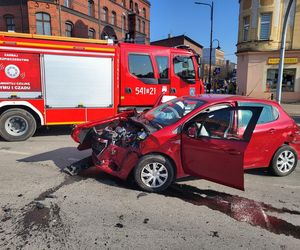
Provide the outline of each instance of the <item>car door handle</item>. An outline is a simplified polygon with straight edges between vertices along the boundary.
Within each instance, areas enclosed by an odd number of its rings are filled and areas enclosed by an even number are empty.
[[[272,128],[273,129],[269,129],[268,132],[270,134],[274,134],[276,130]]]
[[[227,149],[226,152],[227,152],[231,155],[241,155],[241,152],[234,149]]]

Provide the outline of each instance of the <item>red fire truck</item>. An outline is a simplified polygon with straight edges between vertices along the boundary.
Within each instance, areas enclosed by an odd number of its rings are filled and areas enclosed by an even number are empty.
[[[189,49],[183,49],[123,43],[113,44],[109,41],[36,35],[28,34],[0,32],[0,136],[9,141],[17,141],[26,140],[34,134],[38,126],[49,125],[77,124],[93,120],[100,120],[114,115],[119,112],[133,107],[143,109],[151,107],[162,92],[174,96],[203,94],[204,88],[199,76],[198,56]]]

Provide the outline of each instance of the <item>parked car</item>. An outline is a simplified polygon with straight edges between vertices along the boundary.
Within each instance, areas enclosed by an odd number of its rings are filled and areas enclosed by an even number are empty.
[[[216,95],[202,95],[176,98],[141,114],[131,111],[124,112],[108,120],[77,125],[72,132],[72,138],[81,145],[77,149],[82,150],[92,148],[92,156],[95,166],[105,172],[124,180],[131,176],[142,190],[156,192],[164,190],[176,179],[189,175],[198,177],[239,189],[244,190],[244,169],[265,167],[278,176],[285,176],[291,173],[295,169],[300,151],[300,138],[299,129],[297,125],[276,102],[266,100],[252,99],[240,96]],[[69,171],[78,171],[73,169],[70,167]]]

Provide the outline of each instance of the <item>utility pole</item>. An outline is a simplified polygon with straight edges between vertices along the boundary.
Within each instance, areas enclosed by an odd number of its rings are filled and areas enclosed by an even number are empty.
[[[281,103],[282,89],[283,72],[284,66],[285,51],[286,43],[287,26],[290,12],[291,8],[292,5],[294,0],[289,0],[289,1],[285,15],[283,24],[281,40],[280,57],[279,67],[278,72],[278,77],[276,95],[276,100],[279,104]]]
[[[212,60],[212,53],[213,37],[213,24],[214,8],[214,3],[213,0],[211,4],[199,2],[195,2],[195,4],[201,5],[205,5],[210,7],[211,12],[210,15],[211,23],[210,40],[210,48],[209,65],[209,82],[211,85],[211,76]]]

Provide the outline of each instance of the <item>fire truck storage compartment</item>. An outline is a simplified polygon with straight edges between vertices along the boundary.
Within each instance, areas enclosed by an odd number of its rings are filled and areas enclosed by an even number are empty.
[[[50,55],[47,54],[43,55],[45,90],[46,105],[50,108],[90,107],[111,107],[113,103],[113,58],[95,57],[70,56],[60,55]]]

